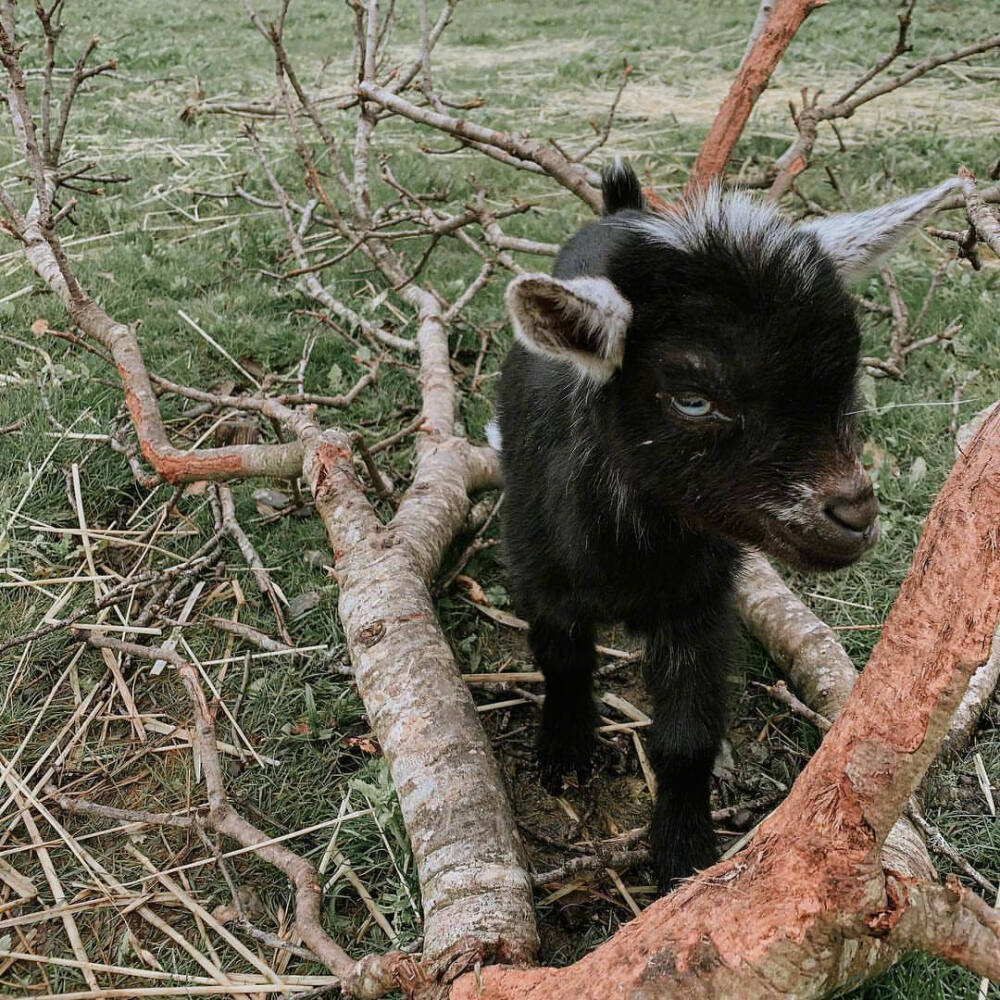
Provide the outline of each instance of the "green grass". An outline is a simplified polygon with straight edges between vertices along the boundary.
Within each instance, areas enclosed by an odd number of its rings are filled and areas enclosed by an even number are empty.
[[[178,117],[198,78],[207,95],[243,102],[268,98],[274,86],[270,55],[237,4],[79,2],[61,44],[68,59],[93,32],[102,35],[101,54],[117,58],[119,77],[90,83],[74,115],[67,152],[131,179],[80,202],[72,235],[71,258],[84,284],[115,318],[142,324],[139,335],[150,369],[194,386],[211,387],[239,376],[177,316],[181,308],[236,357],[282,373],[296,366],[307,337],[319,333],[306,378],[309,392],[342,392],[360,373],[356,349],[318,324],[307,301],[273,276],[289,267],[281,221],[270,211],[199,197],[196,191],[225,191],[239,178],[260,195],[268,190],[233,117],[205,114],[186,125]],[[719,98],[741,56],[754,0],[613,4],[465,0],[436,55],[436,83],[449,98],[487,97],[473,117],[579,146],[611,98],[624,60],[635,67],[611,140],[594,161],[624,151],[669,194],[680,188]],[[277,769],[227,761],[230,794],[253,821],[275,835],[334,818],[344,802],[373,812],[343,825],[336,842],[405,944],[420,936],[416,877],[383,759],[366,748],[367,723],[353,689],[330,665],[344,656],[333,581],[302,554],[328,548],[316,518],[260,522],[251,493],[257,483],[235,486],[239,517],[288,597],[316,590],[320,605],[291,626],[300,645],[331,644],[332,653],[298,661],[257,660],[245,678],[238,662],[217,679],[228,705],[242,693],[239,722],[258,752],[282,761]],[[146,498],[122,459],[97,442],[59,441],[55,423],[90,434],[124,423],[117,377],[92,355],[29,330],[36,318],[64,330],[65,314],[8,243],[0,245],[0,299],[28,289],[0,306],[0,342],[0,428],[23,420],[21,431],[0,436],[0,533],[27,492],[20,517],[0,544],[0,564],[38,578],[82,564],[78,539],[42,531],[40,526],[77,527],[65,474],[77,462],[90,526],[122,526]],[[882,509],[883,539],[873,556],[839,576],[793,580],[812,608],[834,626],[869,625],[885,621],[928,510],[953,460],[950,401],[956,384],[978,369],[964,394],[963,419],[1000,395],[1000,270],[991,259],[980,274],[953,263],[921,329],[928,334],[961,317],[963,329],[948,351],[933,346],[911,357],[905,381],[870,383],[861,434],[873,459]],[[965,161],[983,173],[996,161],[995,80],[965,78],[945,70],[858,112],[842,129],[848,152],[826,133],[800,190],[833,210],[843,206],[821,168],[829,164],[848,203],[859,208],[938,182]],[[737,150],[737,164],[779,154],[791,135],[785,103],[804,84],[833,94],[891,46],[896,26],[891,6],[844,0],[815,12],[800,32]],[[534,212],[505,222],[507,232],[557,243],[587,216],[584,206],[552,183],[508,170],[471,152],[424,157],[418,141],[444,151],[453,143],[390,120],[379,127],[379,142],[399,179],[414,191],[450,187],[457,205],[483,185],[499,205],[515,197],[538,202]],[[748,644],[746,677],[732,682],[735,777],[718,785],[720,804],[745,799],[791,782],[819,741],[812,727],[784,715],[748,681],[777,676],[762,652]],[[96,724],[58,778],[66,788],[97,782],[104,801],[135,808],[170,809],[203,799],[188,751],[139,754],[125,723]],[[936,767],[928,784],[927,815],[987,878],[1000,878],[999,828],[977,787],[971,751],[949,765]],[[73,649],[58,633],[0,657],[0,752],[9,758],[38,714]],[[299,0],[289,17],[288,44],[304,80],[337,94],[350,88],[351,26],[345,12],[315,0]],[[591,890],[539,905],[545,962],[570,963],[629,916],[610,883],[594,882]],[[568,821],[534,785],[526,763],[534,715],[524,707],[484,715],[526,824],[555,838],[566,833]],[[192,972],[192,962],[134,918],[95,908],[77,918],[92,959],[137,964],[132,935],[168,969]],[[440,600],[441,617],[463,667],[528,658],[520,637],[476,617],[455,591]],[[854,996],[898,1000],[975,997],[975,978],[930,959],[912,957]],[[324,414],[374,440],[409,421],[418,398],[408,369],[383,367],[377,392],[365,392],[346,414]],[[970,41],[990,22],[995,0],[943,1],[918,6],[913,59]],[[455,358],[471,367],[483,328],[493,332],[484,371],[494,373],[508,343],[499,275],[455,327]],[[594,790],[601,808],[624,828],[642,822],[649,803],[627,744]],[[324,896],[328,927],[352,951],[387,948],[389,942],[342,877]],[[237,879],[258,895],[267,929],[287,922],[291,904],[286,882],[246,854],[231,864]],[[922,235],[893,258],[894,271],[913,315],[944,252]],[[169,672],[152,679],[143,664],[131,679],[141,709],[184,723],[188,705]],[[52,599],[24,588],[0,591],[0,636],[34,628]],[[436,250],[423,277],[446,295],[457,294],[479,265],[451,242]],[[71,684],[62,684],[23,752],[26,770],[76,708]],[[163,867],[203,856],[203,846],[169,830],[143,834],[138,847]],[[354,259],[330,275],[336,295],[363,309],[382,285]],[[238,579],[248,598],[240,618],[273,633],[274,622],[233,545],[226,543],[226,575]],[[282,178],[298,191],[297,165],[283,125],[269,120],[257,128]],[[87,841],[90,850],[124,882],[143,873],[113,835]],[[504,569],[495,548],[478,553],[466,570],[503,607]],[[975,742],[995,786],[1000,767],[1000,713],[995,700]],[[178,498],[166,525],[211,530],[204,496],[195,491]],[[461,402],[468,433],[478,436],[489,416],[493,379]],[[217,871],[193,869],[190,886],[208,908],[229,898]],[[51,854],[70,896],[87,880],[68,851],[57,844]],[[224,655],[225,637],[200,627],[187,636],[199,658]],[[47,954],[72,955],[60,927],[46,923],[31,946]],[[106,674],[100,657],[85,652],[74,669],[83,694]],[[39,969],[19,964],[0,975],[0,991],[41,983]],[[865,354],[885,353],[888,325],[864,314]],[[854,662],[864,664],[877,631],[841,632]],[[416,4],[401,4],[396,45],[413,46]],[[75,969],[46,968],[51,992],[82,988]],[[330,840],[324,829],[293,842],[318,862]],[[12,180],[21,168],[0,135],[0,179]],[[529,835],[534,864],[558,863],[558,853]],[[97,544],[98,558],[124,569],[131,553]],[[8,859],[45,887],[29,850]],[[404,446],[392,458],[396,481],[405,481],[411,456]],[[182,555],[201,544],[192,534],[162,543]],[[639,702],[642,689],[626,673],[611,683]],[[0,835],[0,852],[24,844],[21,826]],[[107,824],[72,817],[77,837]],[[162,486],[144,510],[151,513],[170,496]],[[188,408],[167,400],[163,412],[172,421]],[[173,909],[169,916],[190,936],[198,931]],[[334,126],[346,137],[352,123],[347,115]],[[884,299],[877,280],[861,291]],[[649,880],[641,870],[626,877],[629,885]],[[229,615],[231,599],[211,609]],[[293,971],[318,972],[293,959]]]

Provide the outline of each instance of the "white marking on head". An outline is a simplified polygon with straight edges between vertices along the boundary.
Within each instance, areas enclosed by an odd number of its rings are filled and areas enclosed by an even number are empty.
[[[719,239],[742,256],[761,259],[765,262],[773,260],[803,268],[803,279],[808,282],[813,278],[812,246],[798,235],[798,230],[780,215],[774,206],[741,191],[723,192],[717,181],[690,200],[683,202],[673,210],[662,213],[650,213],[643,218],[622,220],[621,224],[641,233],[652,242],[683,252],[696,252],[705,246],[709,238]]]
[[[801,482],[796,484],[793,484],[790,491],[799,495],[803,501],[807,501],[815,498],[817,492],[815,487],[805,482]]]
[[[818,508],[816,500],[817,491],[811,484],[800,482],[788,486],[788,494],[800,498],[791,503],[778,503],[771,501],[766,502],[761,505],[763,510],[780,522],[807,528],[814,526]]]
[[[774,206],[741,191],[723,192],[716,182],[704,192],[667,213],[652,213],[642,219],[623,220],[622,224],[643,233],[652,241],[685,252],[697,251],[709,233],[719,236],[737,252],[807,268],[812,255],[808,240],[801,239],[802,233],[815,236],[836,267],[844,283],[850,285],[877,268],[884,257],[915,230],[960,182],[952,178],[935,187],[865,211],[832,215],[797,226],[792,225],[780,215]],[[813,276],[805,270],[802,277],[808,282]]]

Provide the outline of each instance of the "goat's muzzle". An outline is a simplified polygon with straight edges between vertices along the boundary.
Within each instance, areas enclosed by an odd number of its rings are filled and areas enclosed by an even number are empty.
[[[810,571],[833,570],[848,566],[874,546],[879,536],[878,505],[870,478],[861,465],[852,458],[844,457],[829,466],[827,474],[811,483],[789,487],[795,501],[783,503],[772,501],[759,510],[756,526],[740,539],[753,545],[801,570]]]
[[[867,548],[876,541],[878,529],[878,505],[869,476],[863,473],[859,476],[854,474],[841,480],[836,490],[826,496],[822,509],[824,515],[848,544],[861,544]]]
[[[809,499],[796,505],[795,516],[781,519],[769,532],[775,553],[799,568],[809,570],[832,570],[849,565],[874,546],[879,536],[878,505],[870,478],[860,464],[854,463],[845,471],[839,471],[812,487]]]

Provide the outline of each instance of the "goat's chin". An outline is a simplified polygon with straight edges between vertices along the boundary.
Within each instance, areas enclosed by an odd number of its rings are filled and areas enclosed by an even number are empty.
[[[863,552],[848,555],[844,554],[818,553],[797,548],[790,545],[772,545],[764,551],[785,563],[791,568],[798,571],[809,573],[824,573],[833,572],[846,568],[858,560]]]
[[[871,549],[877,537],[877,530],[864,540],[852,545],[833,545],[828,540],[792,531],[785,525],[767,525],[764,529],[763,537],[754,544],[764,552],[781,560],[795,570],[814,573],[833,572],[850,566]]]

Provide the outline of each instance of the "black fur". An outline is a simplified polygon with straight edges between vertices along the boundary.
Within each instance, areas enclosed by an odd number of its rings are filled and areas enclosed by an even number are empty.
[[[609,215],[625,210],[643,211],[647,207],[640,183],[634,171],[621,160],[616,159],[610,168],[605,170],[602,177],[603,215]]]
[[[724,733],[725,679],[732,666],[737,628],[731,597],[742,545],[754,545],[804,568],[831,568],[852,562],[874,539],[874,500],[856,459],[852,416],[860,336],[849,297],[815,238],[783,223],[779,240],[708,226],[694,244],[678,250],[636,229],[644,205],[637,177],[626,167],[605,177],[604,198],[610,214],[584,227],[562,248],[553,269],[555,277],[606,276],[633,307],[622,366],[604,383],[585,378],[569,361],[544,357],[515,343],[503,366],[497,406],[505,487],[503,529],[511,589],[518,611],[531,623],[530,646],[547,685],[537,750],[544,784],[555,791],[568,770],[587,775],[594,745],[591,683],[596,625],[621,621],[645,639],[644,673],[655,709],[647,744],[659,787],[650,838],[661,890],[716,858],[709,803],[712,764]],[[706,396],[729,418],[694,420],[677,412],[674,400]],[[833,501],[863,512],[864,538],[830,512]],[[799,503],[795,524],[780,513]]]

